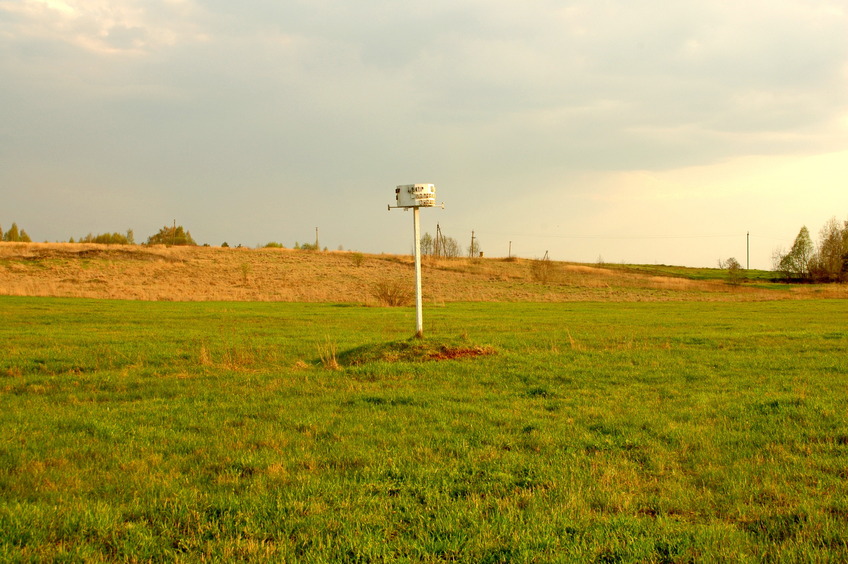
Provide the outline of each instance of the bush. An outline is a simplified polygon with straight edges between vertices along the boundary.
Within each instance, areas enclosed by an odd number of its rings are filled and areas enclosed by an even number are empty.
[[[557,273],[557,269],[551,260],[546,255],[544,258],[533,261],[530,266],[532,280],[545,284],[553,281]]]
[[[396,307],[410,305],[413,301],[413,293],[410,288],[396,281],[383,281],[375,284],[372,290],[372,294],[382,306]]]
[[[727,270],[727,280],[730,285],[738,285],[742,282],[743,276],[743,269],[740,263],[733,257],[732,257],[723,262],[721,260],[719,265]]]
[[[185,230],[182,226],[171,227],[165,226],[159,232],[149,237],[147,243],[150,245],[159,244],[181,246],[196,246],[197,244],[191,236],[190,232]]]
[[[278,242],[273,242],[273,241],[268,243],[263,247],[266,248],[285,248],[284,245]]]

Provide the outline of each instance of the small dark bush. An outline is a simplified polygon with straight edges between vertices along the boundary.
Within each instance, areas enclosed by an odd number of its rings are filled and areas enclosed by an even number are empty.
[[[372,294],[382,306],[396,307],[410,305],[413,300],[412,292],[407,286],[395,281],[383,281],[375,284],[372,289]]]

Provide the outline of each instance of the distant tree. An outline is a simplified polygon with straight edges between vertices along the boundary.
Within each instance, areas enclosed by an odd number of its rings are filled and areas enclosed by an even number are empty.
[[[743,269],[738,260],[732,257],[724,261],[724,267],[727,271],[728,277],[728,283],[732,285],[739,285],[742,280]]]
[[[3,233],[2,226],[0,226],[0,241],[3,241]]]
[[[458,258],[461,254],[461,247],[457,240],[451,237],[442,236],[440,242],[440,252],[442,257],[449,258]]]
[[[224,248],[229,248],[229,245],[226,241],[222,243],[221,247]]]
[[[30,237],[25,230],[21,229],[20,234],[20,239],[18,239],[22,242],[31,242],[31,238]]]
[[[420,240],[420,250],[422,255],[427,256],[432,256],[434,253],[434,239],[429,233],[425,233]]]
[[[135,245],[134,232],[132,229],[128,229],[126,233],[126,236],[127,244],[131,245]]]
[[[814,248],[807,227],[803,226],[796,237],[792,247],[789,252],[781,256],[778,264],[778,268],[787,278],[809,278],[810,272],[810,264],[814,255]]]
[[[190,232],[185,230],[182,226],[171,227],[165,226],[155,234],[149,237],[147,243],[149,245],[159,244],[181,246],[196,246],[197,244],[191,236]]]
[[[811,268],[813,278],[820,281],[839,281],[842,276],[843,264],[845,251],[843,228],[834,216],[821,228],[819,244]]]
[[[846,220],[843,225],[842,236],[843,248],[842,263],[840,279],[842,281],[848,281],[848,220]]]
[[[114,232],[116,233],[106,233],[95,235],[90,233],[87,235],[78,239],[78,243],[91,243],[111,245],[125,245],[129,244],[128,238],[124,235]]]
[[[284,245],[278,242],[273,242],[273,241],[268,243],[263,247],[268,248],[284,248]]]
[[[19,241],[20,237],[19,230],[17,224],[13,222],[10,228],[3,236],[3,241],[11,242],[15,242]]]

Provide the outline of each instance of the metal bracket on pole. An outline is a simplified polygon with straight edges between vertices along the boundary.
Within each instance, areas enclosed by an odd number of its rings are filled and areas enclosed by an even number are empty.
[[[409,207],[411,206],[394,206],[388,205],[387,207],[387,211],[391,211],[391,209],[402,209],[406,211],[411,208]],[[445,204],[444,202],[440,204],[435,206],[415,206],[412,208],[427,207],[438,207],[442,209],[445,209]]]

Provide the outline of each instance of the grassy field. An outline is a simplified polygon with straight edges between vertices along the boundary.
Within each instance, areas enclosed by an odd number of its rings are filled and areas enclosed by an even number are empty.
[[[836,300],[745,302],[551,303],[451,303],[425,311],[426,344],[491,353],[457,360],[421,361],[405,357],[404,341],[414,328],[414,310],[331,304],[201,302],[184,303],[2,297],[0,335],[0,561],[217,561],[274,559],[291,562],[663,562],[848,561],[848,301]]]

